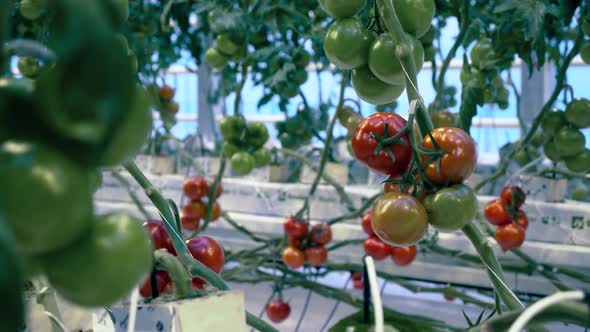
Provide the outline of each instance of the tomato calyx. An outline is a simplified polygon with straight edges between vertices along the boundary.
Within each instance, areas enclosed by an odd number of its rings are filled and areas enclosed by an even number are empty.
[[[372,138],[376,140],[378,144],[373,153],[376,155],[383,150],[384,150],[391,159],[395,162],[396,160],[395,156],[390,146],[394,144],[405,145],[408,144],[400,139],[403,135],[409,131],[408,126],[405,127],[395,135],[389,138],[389,124],[385,122],[384,127],[384,131],[383,135],[379,135],[373,132],[370,134]]]

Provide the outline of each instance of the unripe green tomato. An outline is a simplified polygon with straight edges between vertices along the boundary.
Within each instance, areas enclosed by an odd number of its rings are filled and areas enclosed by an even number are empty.
[[[478,41],[475,45],[471,51],[470,56],[472,64],[476,67],[482,69],[486,68],[490,66],[490,61],[493,60],[494,54],[493,47],[491,39],[487,38],[483,38]]]
[[[223,156],[227,158],[231,158],[235,153],[239,152],[240,149],[235,145],[231,143],[227,142],[225,142],[223,143],[222,152]]]
[[[428,214],[428,222],[438,230],[442,232],[453,232],[459,230],[474,220],[477,212],[478,205],[477,197],[471,188],[463,184],[458,184],[440,190],[433,194],[428,196],[424,200],[424,206]]]
[[[434,0],[395,0],[393,3],[397,16],[405,32],[406,32],[418,38],[422,37],[429,29],[434,16],[436,7]]]
[[[565,113],[565,118],[569,123],[577,128],[585,128],[590,126],[590,100],[583,98],[579,98],[572,101],[567,107]]]
[[[544,148],[544,152],[547,157],[554,162],[559,162],[562,158],[562,157],[559,151],[559,147],[556,145],[554,141],[550,141],[546,143],[545,143],[543,147]]]
[[[347,120],[345,124],[345,126],[347,129],[349,134],[352,135],[356,130],[356,129],[362,120],[363,119],[361,115],[357,113],[353,113]]]
[[[357,68],[367,63],[368,55],[369,50],[374,38],[372,34],[364,27],[359,19],[355,17],[337,20],[331,24],[326,34],[324,41],[324,50],[328,58],[334,65],[343,70],[347,70]]]
[[[294,72],[292,76],[293,81],[297,84],[300,85],[304,84],[308,79],[308,75],[307,71],[303,70],[298,70]]]
[[[434,60],[436,55],[436,50],[433,46],[429,46],[424,49],[424,61],[426,62],[430,62]]]
[[[590,22],[588,20],[584,19],[582,19],[582,30],[585,35],[590,35]]]
[[[216,69],[220,69],[224,67],[227,63],[227,58],[222,54],[215,48],[210,48],[205,52],[205,57],[207,62],[212,68]]]
[[[350,117],[351,116],[355,113],[354,109],[351,107],[346,105],[341,108],[337,110],[337,114],[336,115],[338,120],[342,126],[346,126],[345,125]]]
[[[590,170],[590,150],[585,148],[582,152],[572,157],[565,158],[564,160],[568,169],[573,172],[582,173],[588,173]]]
[[[541,128],[543,129],[543,133],[549,137],[553,137],[559,129],[560,130],[566,124],[566,120],[565,113],[558,109],[554,109],[545,113],[543,116],[541,124]]]
[[[532,161],[530,157],[527,152],[523,149],[515,153],[513,160],[521,167],[526,165]]]
[[[129,0],[113,0],[114,3],[118,11],[118,17],[121,23],[125,22],[128,20],[129,14]],[[154,33],[149,33],[152,34]]]
[[[366,0],[320,0],[319,2],[322,9],[332,17],[338,19],[346,18],[351,17],[355,15],[365,6]]]
[[[396,100],[401,95],[405,88],[405,85],[392,85],[382,81],[375,76],[367,66],[363,66],[352,71],[352,85],[360,98],[369,103],[376,105],[388,104]]]
[[[254,167],[255,161],[252,155],[246,152],[238,152],[233,155],[231,159],[231,166],[233,173],[240,176],[247,175],[252,171]]]
[[[28,78],[33,78],[38,74],[39,70],[39,64],[37,60],[35,58],[27,56],[25,56],[20,58],[17,65],[19,70],[23,75],[24,76]]]
[[[455,118],[454,116],[450,111],[446,110],[442,110],[435,112],[431,113],[431,119],[435,128],[448,127],[454,127],[456,126],[455,122]]]
[[[505,87],[500,87],[496,92],[496,100],[499,102],[508,102],[509,96],[510,93],[509,93],[508,89],[504,88]]]
[[[262,148],[257,150],[253,153],[254,163],[254,168],[258,168],[263,167],[269,164],[271,160],[271,155],[269,150],[264,148]]]
[[[583,185],[580,185],[576,187],[572,193],[572,199],[578,201],[586,201],[590,199],[590,191],[587,186]]]
[[[542,146],[545,140],[545,136],[540,132],[538,132],[534,134],[534,135],[531,139],[531,143],[534,147],[538,147]]]
[[[584,134],[579,130],[574,128],[568,127],[564,127],[557,132],[554,139],[557,146],[558,146],[560,155],[563,157],[571,157],[575,156],[580,153],[583,152],[586,142]]]
[[[293,56],[293,61],[296,67],[300,69],[305,69],[309,64],[311,60],[310,55],[306,50],[302,48],[299,48],[294,51],[292,58]]]
[[[44,8],[44,3],[39,0],[21,0],[19,10],[20,14],[25,18],[29,20],[35,20],[40,17],[43,12]]]
[[[370,48],[368,56],[369,67],[372,73],[383,82],[394,85],[404,85],[406,79],[400,60],[397,56],[396,51],[397,47],[389,33],[385,33],[376,38]],[[412,53],[416,66],[416,70],[420,71],[423,65],[424,59],[424,49],[417,39],[408,34],[406,36],[410,44],[408,51]]]
[[[229,56],[232,55],[238,51],[239,47],[238,45],[233,42],[227,34],[221,34],[217,36],[216,41],[218,51],[225,55]]]

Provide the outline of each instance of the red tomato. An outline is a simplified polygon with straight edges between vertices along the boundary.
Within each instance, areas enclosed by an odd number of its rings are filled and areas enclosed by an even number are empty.
[[[306,236],[308,231],[308,224],[303,221],[301,221],[297,220],[294,216],[290,216],[286,218],[284,225],[284,230],[286,234],[292,236],[296,238],[302,238]]]
[[[417,255],[417,249],[415,245],[407,247],[392,247],[391,251],[391,255],[394,262],[399,266],[406,266],[412,263],[415,259]]]
[[[301,238],[296,238],[292,236],[288,236],[288,245],[302,250],[303,246]]]
[[[165,293],[171,290],[172,286],[171,280],[167,272],[159,270],[156,271],[156,276],[158,292],[161,294]],[[148,298],[152,297],[152,291],[151,276],[149,276],[142,285],[139,290],[141,297]]]
[[[187,247],[192,256],[217,274],[221,273],[225,262],[224,253],[223,249],[219,245],[213,238],[206,236],[199,236],[186,241]],[[198,280],[202,280],[199,277]]]
[[[209,186],[207,182],[204,177],[198,176],[191,176],[184,181],[183,186],[183,190],[186,196],[193,200],[199,200],[202,198],[207,196],[209,192]]]
[[[276,323],[280,323],[287,319],[290,315],[291,309],[288,303],[278,300],[276,300],[271,302],[268,306],[266,310],[267,315],[272,322]]]
[[[361,162],[377,172],[393,175],[402,173],[407,169],[412,155],[409,132],[402,135],[399,140],[406,144],[393,144],[383,149],[376,154],[375,151],[378,145],[378,141],[373,138],[372,134],[379,136],[385,135],[385,126],[388,125],[387,137],[392,137],[405,128],[407,121],[397,114],[391,113],[383,113],[379,112],[371,115],[362,120],[355,131],[352,138],[352,147],[355,157]],[[395,157],[395,162],[388,154],[389,149]]]
[[[370,236],[364,243],[364,249],[366,254],[371,256],[376,260],[383,260],[389,255],[391,251],[391,247],[387,244],[379,239],[379,238],[375,236]]]
[[[443,294],[443,295],[446,300],[451,302],[455,300],[456,298],[456,297],[450,294],[446,293]]]
[[[485,208],[484,211],[485,216],[489,223],[495,225],[502,225],[510,223],[511,218],[507,211],[503,202],[501,199],[497,199],[488,203]]]
[[[508,206],[511,206],[515,210],[519,209],[524,203],[526,198],[526,195],[522,189],[518,186],[507,186],[503,188],[500,196],[501,200]]]
[[[364,275],[360,272],[352,272],[351,275],[351,279],[355,281],[362,280],[363,276]]]
[[[182,210],[181,213],[182,215],[191,218],[202,219],[205,215],[207,204],[204,203],[200,201],[191,201],[193,202],[188,202],[184,205]]]
[[[150,236],[155,249],[166,249],[170,253],[176,255],[176,252],[173,246],[172,241],[164,225],[163,221],[159,220],[148,220],[143,225],[146,230]]]
[[[513,221],[514,223],[522,228],[526,231],[528,227],[529,223],[529,221],[524,211],[520,210],[518,210],[516,219]]]
[[[319,245],[315,247],[310,247],[305,249],[304,254],[305,260],[307,264],[318,267],[322,265],[326,262],[328,255],[328,251],[323,245]]]
[[[431,134],[441,150],[446,150],[446,152],[441,158],[434,162],[428,157],[424,157],[423,162],[427,163],[425,174],[429,179],[438,184],[451,184],[460,183],[471,175],[476,165],[477,159],[477,152],[474,141],[469,134],[458,128],[448,127],[446,128],[438,128],[432,131]],[[424,148],[431,150],[435,149],[434,143],[430,135],[425,135],[423,143]],[[440,163],[440,167],[436,166]]]
[[[200,224],[200,219],[187,215],[182,215],[181,218],[181,222],[183,229],[191,231],[193,231],[199,228]]]
[[[505,250],[510,250],[518,248],[522,245],[525,239],[525,232],[523,228],[515,224],[512,223],[504,225],[498,227],[495,234],[495,238],[498,244]]]
[[[311,239],[314,243],[323,245],[328,243],[332,241],[332,233],[330,225],[326,224],[317,224],[312,227],[311,232]]]
[[[374,236],[376,235],[372,227],[371,220],[371,210],[369,210],[363,215],[362,220],[362,227],[365,233],[369,235],[370,236]]]
[[[193,278],[192,281],[192,285],[193,289],[198,290],[204,290],[205,286],[204,285],[204,280],[200,278]]]
[[[364,288],[364,284],[362,280],[354,280],[353,283],[353,288],[359,290],[363,289]]]
[[[305,256],[302,251],[295,247],[289,246],[283,250],[282,257],[284,264],[290,268],[296,269],[304,265],[305,261]]]

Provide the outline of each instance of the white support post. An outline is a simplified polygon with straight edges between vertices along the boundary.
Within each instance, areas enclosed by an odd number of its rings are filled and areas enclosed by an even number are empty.
[[[554,63],[547,63],[539,70],[534,70],[532,75],[529,79],[529,72],[527,64],[523,62],[520,66],[521,68],[521,87],[520,116],[526,128],[530,127],[534,119],[540,112],[544,104],[550,97],[555,86],[556,82],[555,78],[556,72]]]

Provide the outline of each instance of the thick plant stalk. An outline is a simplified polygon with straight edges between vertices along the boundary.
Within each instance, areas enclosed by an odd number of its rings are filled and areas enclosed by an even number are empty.
[[[176,232],[174,225],[175,219],[168,202],[156,188],[151,183],[132,160],[123,165],[127,170],[144,190],[148,197],[160,212],[164,220],[164,224],[171,238],[174,247],[180,260],[185,266],[192,277],[198,276],[204,279],[213,286],[220,290],[230,290],[229,286],[221,277],[197,260],[193,258],[183,241],[181,236]],[[270,325],[256,316],[246,312],[247,324],[263,332],[278,332],[275,328]]]
[[[406,88],[409,101],[421,99],[417,86],[416,73],[416,67],[409,44],[402,26],[396,15],[392,0],[377,0],[386,25],[397,47],[396,52],[406,73]],[[511,309],[521,309],[523,306],[515,295],[506,285],[505,278],[501,267],[494,253],[481,231],[471,224],[464,227],[463,231],[473,244],[487,269],[495,289],[501,297],[504,303]],[[419,103],[416,118],[419,128],[422,133],[427,133],[433,130],[433,126],[428,114],[423,107],[423,103]]]

